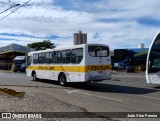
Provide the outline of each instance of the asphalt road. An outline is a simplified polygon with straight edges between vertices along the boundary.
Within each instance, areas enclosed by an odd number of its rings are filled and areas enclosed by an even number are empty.
[[[141,74],[137,73],[122,73],[124,72],[113,74],[112,79],[113,80],[106,80],[102,82],[96,83],[91,83],[87,85],[86,85],[79,83],[70,83],[67,87],[63,87],[59,86],[56,82],[47,80],[32,81],[32,78],[28,77],[23,73],[18,73],[0,72],[0,87],[14,89],[17,91],[25,91],[26,93],[30,93],[36,95],[46,95],[49,97],[55,97],[70,104],[85,108],[87,111],[94,112],[160,112],[160,90],[159,85],[155,85],[147,84],[145,78],[145,76],[142,72]]]

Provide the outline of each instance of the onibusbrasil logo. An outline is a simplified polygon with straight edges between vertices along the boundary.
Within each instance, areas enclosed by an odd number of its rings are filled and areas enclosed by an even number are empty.
[[[27,119],[25,118],[34,119],[38,119],[42,118],[42,115],[39,113],[2,113],[1,117],[4,119]]]

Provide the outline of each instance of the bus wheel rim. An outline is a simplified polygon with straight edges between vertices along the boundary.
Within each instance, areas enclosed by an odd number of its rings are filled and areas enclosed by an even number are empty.
[[[60,79],[60,83],[61,85],[65,84],[65,80],[64,76],[61,76]]]

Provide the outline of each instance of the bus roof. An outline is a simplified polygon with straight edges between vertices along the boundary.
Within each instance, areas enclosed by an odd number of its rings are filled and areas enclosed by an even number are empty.
[[[104,46],[104,45],[108,47],[108,45],[102,44],[90,43],[92,44],[84,44],[76,45],[68,47],[62,47],[64,48],[60,47],[52,49],[41,50],[37,51],[33,51],[28,53],[29,54],[39,53],[44,52],[51,52],[57,50],[58,51],[59,50],[63,50],[67,49],[76,48],[87,46],[92,45],[97,45]]]

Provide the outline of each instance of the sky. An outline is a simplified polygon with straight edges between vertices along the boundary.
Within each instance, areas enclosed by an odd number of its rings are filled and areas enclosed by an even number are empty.
[[[45,40],[49,40],[53,43],[58,47],[67,47],[73,45],[73,34],[82,31],[83,33],[87,33],[88,43],[97,43],[109,45],[111,50],[115,49],[138,48],[139,43],[144,43],[146,48],[150,47],[151,42],[156,34],[160,31],[160,17],[159,13],[160,9],[160,5],[159,0],[30,0],[26,5],[25,3],[29,0],[0,0],[0,47],[8,45],[14,43],[26,46],[28,44],[35,42],[39,42]],[[12,6],[16,7],[14,7],[4,12],[2,12]],[[9,14],[15,10],[16,10],[13,14]],[[21,6],[15,6],[17,4],[20,4]],[[21,7],[18,9],[16,8]]]

